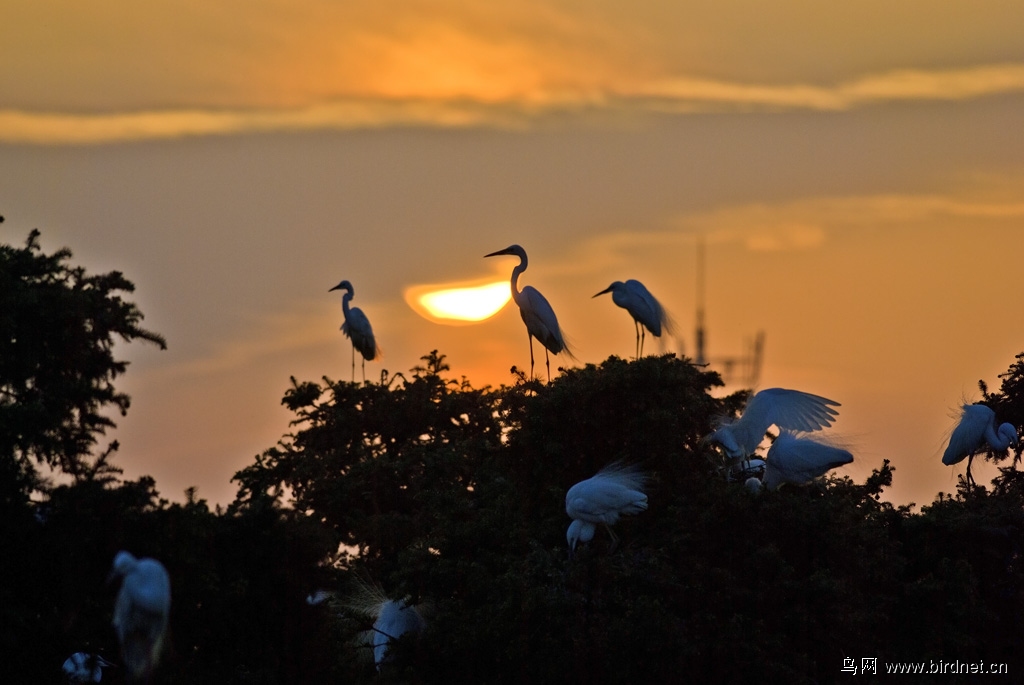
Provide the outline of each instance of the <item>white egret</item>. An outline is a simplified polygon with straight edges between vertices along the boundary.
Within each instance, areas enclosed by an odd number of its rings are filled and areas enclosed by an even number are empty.
[[[636,359],[642,355],[645,334],[645,329],[650,331],[654,337],[661,337],[663,328],[671,334],[671,321],[663,307],[641,282],[633,279],[625,281],[615,281],[605,289],[594,295],[595,298],[611,291],[614,304],[626,310],[633,318],[636,330]]]
[[[749,492],[755,495],[759,494],[763,488],[762,480],[751,475],[744,483],[744,488]]]
[[[341,327],[343,334],[351,340],[353,348],[352,355],[352,379],[354,383],[354,359],[355,351],[358,350],[363,358],[362,365],[363,379],[365,383],[365,361],[375,359],[381,352],[377,344],[369,320],[359,307],[350,307],[350,302],[354,295],[354,288],[348,280],[342,280],[338,285],[330,289],[329,292],[340,289],[346,291],[342,299],[344,322]]]
[[[943,465],[953,465],[968,457],[966,473],[968,483],[974,483],[970,468],[973,456],[984,448],[986,443],[994,451],[1003,452],[1011,445],[1017,446],[1018,436],[1013,424],[1003,423],[997,427],[995,411],[983,404],[963,405],[959,422],[952,432],[949,443],[942,457]]]
[[[823,397],[800,391],[780,388],[771,388],[760,391],[751,397],[739,419],[721,426],[709,436],[709,440],[720,444],[730,459],[746,458],[754,452],[763,439],[769,427],[775,424],[780,430],[801,431],[815,431],[831,425],[838,413],[833,407],[842,406],[837,402]]]
[[[312,594],[308,595],[306,599],[306,603],[311,606],[316,606],[334,598],[334,594],[332,591],[323,590],[321,589]]]
[[[127,551],[121,551],[115,557],[110,578],[120,577],[122,581],[114,609],[113,624],[121,644],[122,660],[130,678],[139,680],[148,678],[159,661],[170,612],[170,584],[167,572],[160,562],[150,558],[137,559]]]
[[[830,470],[852,462],[854,457],[846,450],[816,441],[810,438],[783,431],[775,440],[768,452],[766,460],[767,464],[763,481],[764,486],[771,489],[777,489],[784,483],[803,485],[823,475]]]
[[[534,369],[533,338],[537,339],[545,349],[548,379],[550,383],[550,365],[548,353],[558,354],[564,352],[571,358],[574,358],[565,341],[553,309],[543,295],[531,286],[526,286],[520,291],[518,287],[518,276],[527,269],[528,259],[525,250],[516,244],[484,256],[514,255],[519,257],[521,263],[513,269],[511,277],[511,287],[512,297],[519,308],[521,316],[527,328],[531,355],[531,378]]]
[[[588,543],[594,538],[597,524],[604,524],[612,539],[612,550],[619,541],[609,526],[616,524],[622,514],[636,514],[648,509],[648,498],[642,489],[646,480],[646,475],[632,467],[624,467],[616,463],[606,467],[592,477],[573,485],[566,494],[566,512],[573,520],[567,530],[567,540],[572,556],[579,542]]]
[[[423,617],[416,609],[401,600],[387,600],[380,605],[372,630],[373,634],[372,640],[374,659],[378,672],[388,659],[388,653],[391,642],[407,634],[417,634],[421,633],[425,625]]]
[[[63,664],[63,671],[69,683],[101,683],[103,669],[115,665],[98,655],[82,652],[75,652]]]

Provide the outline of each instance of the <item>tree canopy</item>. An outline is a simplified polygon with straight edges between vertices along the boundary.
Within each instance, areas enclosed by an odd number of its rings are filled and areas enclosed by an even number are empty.
[[[0,243],[0,444],[0,460],[4,469],[19,471],[27,478],[34,477],[36,463],[43,463],[77,478],[87,477],[105,462],[95,452],[97,437],[116,424],[104,411],[111,408],[125,415],[131,399],[114,387],[114,381],[127,369],[127,363],[114,357],[115,337],[127,342],[139,339],[167,348],[163,337],[140,327],[143,315],[133,303],[123,300],[121,294],[134,292],[134,285],[118,271],[97,275],[88,275],[83,267],[70,265],[71,251],[65,247],[47,256],[39,246],[39,230],[32,231],[22,249]]]
[[[739,412],[749,393],[724,394],[719,376],[672,355],[627,361],[617,358],[564,371],[549,386],[520,376],[510,387],[476,388],[466,379],[453,380],[443,354],[431,352],[408,374],[385,375],[380,383],[292,380],[281,402],[295,415],[291,431],[237,474],[238,496],[226,509],[212,509],[190,489],[181,504],[163,499],[151,478],[123,481],[96,440],[112,423],[102,409],[127,410],[129,400],[113,386],[126,367],[112,356],[113,337],[164,344],[162,338],[139,327],[142,313],[119,296],[132,287],[118,272],[96,277],[68,264],[70,253],[42,254],[34,231],[24,248],[0,247],[0,467],[0,538],[6,543],[0,573],[0,653],[18,655],[5,661],[5,680],[56,683],[63,659],[79,650],[119,661],[111,617],[115,589],[103,583],[117,550],[158,558],[169,569],[172,587],[171,629],[155,683],[474,682],[834,682],[846,660],[1004,664],[1019,673],[1018,643],[1024,612],[1024,477],[1008,454],[989,454],[1001,467],[990,488],[964,483],[918,510],[884,501],[896,473],[884,458],[862,484],[842,475],[756,494],[722,477],[723,455],[705,439],[719,418]],[[615,461],[647,472],[648,510],[617,522],[618,545],[603,530],[569,557],[565,495],[568,488]],[[422,635],[399,637],[379,674],[371,657],[367,597],[403,599],[426,616]],[[983,402],[1024,433],[1024,352],[1003,376],[997,392],[982,384]],[[62,469],[75,477],[57,487],[34,477],[38,463]],[[305,601],[319,590],[331,594],[327,603]],[[971,675],[952,675],[941,682],[971,682]]]

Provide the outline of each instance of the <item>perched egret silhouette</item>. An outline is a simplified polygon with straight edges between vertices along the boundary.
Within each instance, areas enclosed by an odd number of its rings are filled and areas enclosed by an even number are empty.
[[[671,319],[658,301],[640,281],[630,279],[624,282],[616,281],[603,290],[593,296],[595,298],[611,291],[614,304],[626,310],[633,318],[636,330],[636,359],[642,356],[643,347],[645,336],[645,329],[651,332],[653,336],[660,338],[663,328],[671,334]]]
[[[521,246],[514,244],[504,249],[485,255],[485,258],[502,255],[514,255],[519,257],[521,263],[512,270],[511,281],[512,297],[519,308],[521,316],[527,328],[531,357],[531,379],[534,371],[533,338],[537,339],[545,349],[548,380],[550,383],[550,365],[548,353],[558,354],[564,352],[571,358],[574,358],[565,341],[554,311],[544,296],[532,286],[526,286],[520,291],[518,287],[518,276],[526,270],[528,263],[527,254]]]
[[[771,489],[776,489],[785,483],[801,485],[806,484],[823,475],[830,470],[852,462],[854,457],[846,450],[816,441],[808,437],[799,436],[787,431],[782,431],[769,449],[766,460],[767,464],[763,481],[764,486]]]
[[[1017,446],[1018,436],[1013,424],[1003,423],[997,427],[995,411],[983,404],[963,405],[960,420],[952,432],[949,443],[942,457],[943,465],[953,465],[968,457],[966,477],[968,484],[974,484],[970,469],[973,456],[987,445],[994,451],[1003,452],[1011,445]]]
[[[615,463],[604,468],[594,476],[571,486],[566,495],[566,512],[573,520],[567,530],[567,540],[572,557],[579,542],[588,543],[594,538],[597,524],[604,524],[612,540],[612,551],[616,547],[618,540],[610,526],[615,524],[623,514],[636,514],[648,509],[648,498],[642,489],[646,480],[646,475],[632,467],[625,467]]]
[[[839,413],[831,407],[842,406],[837,402],[823,397],[800,391],[780,388],[772,388],[760,391],[751,397],[739,419],[721,426],[709,436],[709,440],[720,444],[730,459],[748,458],[754,452],[763,439],[769,427],[775,425],[781,430],[811,432],[830,426]]]
[[[98,655],[82,652],[75,652],[63,664],[63,671],[69,683],[101,683],[103,669],[115,665]]]
[[[357,307],[350,307],[350,302],[354,295],[354,288],[348,280],[342,280],[339,284],[332,288],[328,292],[341,289],[346,291],[342,299],[342,305],[344,320],[341,329],[344,335],[350,338],[352,345],[352,379],[354,383],[354,359],[355,351],[358,350],[363,358],[362,365],[363,379],[365,383],[365,362],[376,358],[380,353],[380,349],[376,343],[370,322],[362,310]]]
[[[404,600],[387,600],[380,605],[378,613],[372,629],[373,633],[372,641],[373,647],[374,659],[378,672],[388,660],[389,647],[391,642],[407,634],[417,634],[421,633],[425,625],[424,617],[414,607],[407,605]]]
[[[131,680],[148,679],[159,660],[170,611],[170,584],[167,572],[160,562],[150,558],[137,559],[127,551],[121,551],[115,557],[110,579],[121,577],[121,587],[116,600],[113,619],[113,624],[121,645],[123,663]]]

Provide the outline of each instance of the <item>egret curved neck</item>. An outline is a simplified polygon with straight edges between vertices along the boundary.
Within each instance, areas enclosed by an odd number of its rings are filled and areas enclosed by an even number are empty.
[[[526,270],[528,263],[527,256],[526,258],[525,254],[520,256],[520,262],[518,266],[513,269],[510,280],[512,296],[517,305],[520,304],[521,292],[518,286],[518,277]]]
[[[354,296],[354,292],[352,288],[349,287],[345,289],[343,296],[342,301],[343,314],[348,315],[350,310],[350,302]]]

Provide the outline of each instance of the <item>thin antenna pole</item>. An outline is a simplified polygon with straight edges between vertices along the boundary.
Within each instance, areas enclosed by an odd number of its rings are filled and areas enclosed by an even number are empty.
[[[704,236],[700,234],[697,238],[696,271],[696,321],[695,340],[696,354],[695,363],[701,365],[706,363],[705,350],[704,307],[705,288],[704,277]]]

